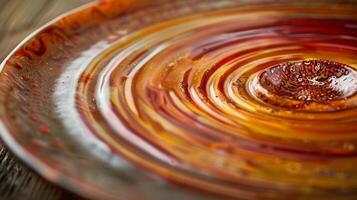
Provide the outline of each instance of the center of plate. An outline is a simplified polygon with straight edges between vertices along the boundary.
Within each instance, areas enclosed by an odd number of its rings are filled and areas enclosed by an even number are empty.
[[[322,103],[327,101],[336,100],[347,98],[355,93],[357,89],[357,75],[356,71],[346,65],[328,60],[305,60],[307,61],[293,62],[287,62],[267,69],[260,74],[259,79],[261,85],[270,92],[279,96],[296,100],[312,101],[315,102]]]
[[[286,62],[264,69],[256,75],[256,86],[253,92],[258,98],[266,103],[277,106],[292,109],[299,109],[312,111],[335,110],[325,106],[326,105],[332,102],[338,102],[339,107],[337,109],[347,101],[347,99],[355,95],[357,91],[357,71],[348,65],[328,60],[301,60],[303,61]]]

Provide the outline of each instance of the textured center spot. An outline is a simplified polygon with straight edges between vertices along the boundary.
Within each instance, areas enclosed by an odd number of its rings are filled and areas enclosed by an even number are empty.
[[[275,95],[295,100],[306,101],[311,101],[321,103],[328,101],[343,99],[355,94],[357,90],[357,72],[349,66],[332,61],[324,60],[305,60],[307,61],[292,62],[288,62],[268,68],[259,75],[259,81],[262,87]]]

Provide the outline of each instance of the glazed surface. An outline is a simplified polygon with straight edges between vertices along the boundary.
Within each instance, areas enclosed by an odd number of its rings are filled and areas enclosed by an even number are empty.
[[[353,196],[357,187],[356,169],[357,107],[357,74],[356,70],[357,38],[357,20],[354,7],[343,5],[332,7],[317,3],[308,7],[304,4],[288,5],[276,3],[266,7],[256,3],[246,7],[236,1],[161,1],[134,3],[123,1],[104,3],[90,9],[84,26],[67,25],[66,19],[45,30],[28,45],[17,51],[7,62],[1,76],[2,92],[10,97],[2,99],[2,111],[13,113],[15,120],[3,119],[9,132],[25,134],[30,130],[37,130],[34,137],[39,144],[51,144],[56,146],[55,151],[65,148],[71,156],[61,155],[66,164],[61,170],[73,176],[85,166],[72,156],[79,155],[90,166],[80,179],[84,184],[93,180],[93,172],[98,172],[98,166],[105,166],[106,172],[101,171],[98,183],[91,187],[132,198],[129,193],[122,194],[132,184],[139,197],[146,199],[164,199],[168,194],[149,194],[144,188],[170,187],[170,191],[181,193],[172,183],[184,185],[186,198],[230,198],[253,199],[258,198],[277,199],[292,196],[309,199],[319,196],[333,199]],[[122,7],[123,12],[107,12],[113,5]],[[18,131],[10,128],[15,124],[28,124]],[[46,165],[52,166],[45,154],[40,157]],[[127,171],[132,182],[121,179]],[[37,154],[42,151],[33,147],[31,151]],[[44,136],[48,141],[40,143]],[[18,110],[9,111],[18,105]],[[198,190],[204,194],[194,193]]]

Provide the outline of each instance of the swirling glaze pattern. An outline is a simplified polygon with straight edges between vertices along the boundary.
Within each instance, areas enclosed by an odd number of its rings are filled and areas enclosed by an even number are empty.
[[[136,166],[177,183],[215,195],[240,199],[254,199],[260,197],[268,199],[282,199],[292,195],[310,198],[333,195],[355,194],[357,186],[356,168],[357,122],[357,74],[356,70],[357,36],[357,18],[354,8],[344,7],[322,7],[318,9],[299,5],[243,6],[234,1],[208,1],[204,4],[192,1],[174,1],[181,9],[152,17],[145,13],[145,7],[136,12],[147,17],[138,17],[138,21],[131,22],[135,28],[117,31],[103,42],[93,42],[91,50],[81,54],[63,69],[61,76],[56,80],[54,95],[56,110],[66,130],[73,135],[84,135],[83,144],[90,141],[98,146],[105,146],[108,154],[125,158]],[[30,50],[37,56],[42,56],[47,49],[40,48],[47,43],[40,39]],[[61,30],[53,29],[54,34],[67,37]],[[91,10],[100,16],[104,13],[99,10]],[[28,52],[24,51],[23,56],[29,58]],[[62,59],[55,56],[50,60]],[[51,128],[42,129],[51,132]]]
[[[285,9],[273,12],[268,9],[252,10],[248,12],[232,9],[183,18],[158,24],[131,34],[97,57],[98,62],[93,63],[82,73],[77,92],[82,98],[78,102],[82,118],[105,142],[139,164],[171,179],[197,187],[228,195],[241,196],[250,191],[283,188],[288,191],[295,190],[304,191],[311,187],[327,190],[342,187],[347,189],[356,187],[354,166],[356,127],[356,88],[355,56],[357,44],[355,27],[347,25],[357,23],[354,18],[331,18],[314,10]],[[290,85],[297,73],[287,74],[284,80],[273,67],[268,75],[263,74],[254,82],[254,75],[269,67],[288,62],[303,61],[302,71],[312,70],[304,65],[321,66],[321,71],[327,70],[325,83],[331,82],[331,77],[338,79],[348,78],[340,87],[350,86],[347,96],[326,91],[330,87],[325,85],[305,91],[315,102],[291,95],[292,87],[287,87],[283,92],[272,97],[266,92],[260,92],[278,103],[274,105],[254,93],[259,91],[257,87],[269,78],[283,81],[274,88],[281,91],[284,85]],[[316,97],[318,92],[336,97],[336,102],[328,98]],[[129,143],[134,150],[123,150],[122,141]],[[292,97],[285,107],[280,104],[285,96]],[[327,60],[339,61],[351,67],[345,68]],[[320,112],[326,109],[334,111],[338,108],[343,110],[338,112]],[[318,74],[312,73],[310,79],[319,78]],[[302,11],[313,16],[307,17],[300,15]],[[302,102],[306,107],[296,110]],[[290,63],[286,67],[292,71]],[[97,108],[93,113],[92,105]],[[311,112],[300,112],[305,109]],[[88,104],[94,100],[94,105]]]

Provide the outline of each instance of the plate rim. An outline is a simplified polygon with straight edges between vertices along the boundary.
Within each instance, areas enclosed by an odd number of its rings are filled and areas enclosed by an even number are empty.
[[[4,146],[21,162],[30,170],[34,172],[39,176],[43,178],[52,184],[63,190],[71,192],[81,197],[93,199],[101,198],[99,199],[114,199],[114,197],[108,193],[102,190],[93,187],[89,184],[84,183],[74,178],[59,171],[47,164],[42,162],[33,155],[22,146],[15,138],[11,136],[10,131],[6,127],[3,121],[0,118],[0,137],[3,142]],[[14,56],[16,52],[20,50],[29,42],[39,34],[47,28],[51,27],[64,18],[73,16],[86,10],[94,7],[99,5],[101,3],[98,1],[93,1],[84,4],[75,8],[69,10],[55,17],[39,27],[34,30],[17,44],[15,48],[8,54],[0,64],[0,75],[10,58]],[[76,187],[76,185],[81,185],[81,187]]]

